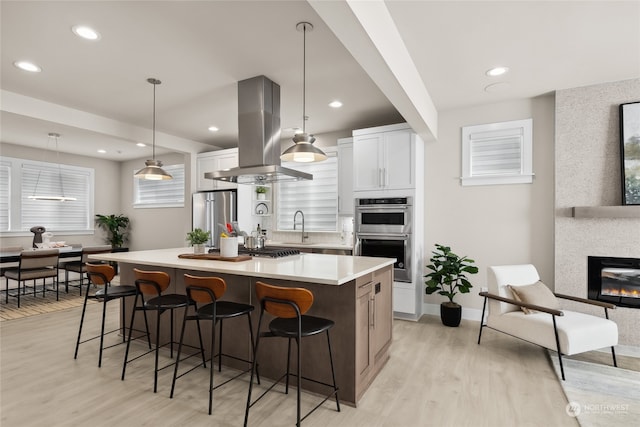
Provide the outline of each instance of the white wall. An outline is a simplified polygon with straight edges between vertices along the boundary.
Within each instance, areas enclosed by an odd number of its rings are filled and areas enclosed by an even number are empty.
[[[141,250],[180,247],[189,246],[185,239],[187,232],[191,230],[192,217],[191,212],[191,197],[192,191],[190,182],[186,183],[184,208],[133,208],[133,173],[144,166],[145,159],[139,159],[120,163],[121,185],[120,203],[124,214],[130,218],[131,229],[128,247],[132,250]],[[192,163],[190,154],[180,154],[176,153],[155,157],[165,165],[185,163],[185,179],[187,182],[192,174]]]
[[[611,218],[576,219],[571,216],[571,206],[608,206],[621,204],[620,145],[618,104],[640,100],[640,79],[617,82],[558,91],[556,97],[556,159],[555,242],[555,263],[556,291],[587,298],[587,256],[604,256],[640,258],[640,219],[634,218],[615,219]],[[620,345],[640,346],[639,309],[619,308],[610,312],[610,316],[618,324]],[[584,305],[571,304],[571,308],[585,310]],[[602,315],[602,309],[591,309],[592,314]]]
[[[113,161],[90,157],[80,156],[61,152],[59,155],[60,163],[69,165],[86,167],[95,169],[95,214],[117,214],[122,213],[120,206],[120,190],[121,184],[120,163]],[[2,156],[41,161],[51,161],[50,158],[43,158],[43,150],[11,144],[0,143],[0,152]],[[106,243],[106,234],[102,229],[98,229],[93,233],[78,235],[56,235],[55,240],[63,240],[69,243],[79,243],[88,246]],[[33,233],[28,233],[28,236],[16,237],[0,237],[0,246],[22,246],[26,248],[32,247]]]
[[[544,281],[553,287],[553,201],[554,99],[553,94],[536,98],[439,112],[439,141],[425,143],[425,198],[424,237],[425,259],[421,261],[424,269],[435,243],[450,246],[455,253],[473,258],[480,271],[469,278],[474,286],[470,294],[456,295],[456,301],[466,309],[482,309],[482,300],[478,295],[481,287],[485,286],[487,267],[493,265],[525,263],[534,263]],[[533,118],[533,168],[535,175],[533,183],[489,186],[461,186],[461,128],[465,126],[522,119]],[[427,304],[439,304],[447,299],[438,295],[424,296]]]

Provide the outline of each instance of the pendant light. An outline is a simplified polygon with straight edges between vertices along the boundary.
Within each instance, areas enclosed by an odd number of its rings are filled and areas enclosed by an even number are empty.
[[[155,133],[156,111],[156,86],[162,83],[160,80],[153,78],[148,78],[146,81],[153,85],[153,123],[152,146],[152,159],[146,160],[144,168],[135,173],[135,177],[138,178],[148,180],[169,180],[174,178],[172,176],[162,169],[162,162],[155,159]]]
[[[296,29],[303,32],[303,110],[302,121],[303,119],[302,133],[294,135],[293,139],[294,145],[288,148],[280,157],[282,161],[309,162],[316,162],[326,160],[327,156],[324,152],[313,145],[315,138],[311,135],[306,133],[306,53],[306,31],[313,31],[313,25],[307,22],[301,22],[296,25]]]
[[[42,170],[38,171],[38,175],[33,194],[27,198],[33,200],[63,201],[74,201],[78,199],[65,196],[62,175],[59,159],[58,138],[62,135],[52,132],[48,134],[47,149],[48,151],[49,143],[53,137],[55,140],[56,156],[56,160],[58,167],[58,180],[60,193],[38,194],[38,188],[40,181]]]

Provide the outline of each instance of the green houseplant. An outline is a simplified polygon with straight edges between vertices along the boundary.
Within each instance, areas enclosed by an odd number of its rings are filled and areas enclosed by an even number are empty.
[[[257,199],[260,200],[264,200],[266,197],[267,187],[261,186],[257,186],[255,189],[255,190],[257,194]]]
[[[460,256],[451,251],[450,247],[436,244],[436,249],[430,259],[430,264],[426,266],[431,272],[425,275],[426,281],[426,294],[430,295],[436,292],[441,295],[445,296],[450,300],[441,304],[441,319],[444,325],[455,327],[459,325],[461,317],[461,306],[454,302],[454,298],[457,293],[469,293],[470,289],[472,285],[467,278],[466,274],[477,274],[478,268],[473,265],[475,261],[464,256]]]
[[[210,231],[205,231],[199,228],[195,228],[195,229],[187,233],[186,240],[190,242],[190,243],[194,248],[194,253],[204,253],[204,245],[210,238]]]
[[[130,224],[129,218],[121,214],[119,215],[112,214],[108,215],[96,214],[95,222],[100,227],[107,231],[108,235],[106,240],[111,244],[113,248],[121,248],[125,241],[126,241],[128,229]]]

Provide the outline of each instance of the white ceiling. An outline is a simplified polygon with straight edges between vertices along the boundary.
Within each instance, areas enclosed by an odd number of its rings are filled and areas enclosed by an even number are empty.
[[[640,1],[493,2],[477,1],[318,1],[160,1],[42,2],[2,0],[1,5],[1,140],[7,143],[45,147],[47,132],[61,132],[60,150],[116,160],[149,157],[150,149],[135,147],[135,142],[151,143],[152,87],[145,79],[155,77],[163,81],[157,88],[157,145],[170,150],[198,152],[237,146],[237,81],[263,74],[281,86],[281,123],[286,137],[292,134],[285,129],[302,126],[302,34],[294,29],[299,21],[311,22],[315,29],[307,35],[307,132],[318,134],[407,121],[426,138],[437,135],[437,111],[537,96],[561,89],[640,77]],[[96,43],[77,38],[70,30],[74,24],[89,24],[102,34]],[[42,67],[42,73],[31,74],[13,67],[14,60],[29,59]],[[511,67],[506,77],[490,78],[484,72],[497,64]],[[326,104],[337,98],[345,104],[341,109],[331,109]],[[503,82],[501,90],[486,93],[485,86]],[[212,134],[206,128],[216,124],[221,130]],[[108,150],[107,155],[96,154],[98,147]]]

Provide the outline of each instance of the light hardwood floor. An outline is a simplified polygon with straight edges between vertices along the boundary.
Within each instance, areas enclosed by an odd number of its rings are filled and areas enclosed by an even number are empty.
[[[543,350],[538,347],[485,329],[482,345],[476,345],[478,323],[464,320],[458,329],[441,326],[439,318],[424,316],[420,322],[395,321],[391,359],[356,408],[343,405],[339,414],[330,400],[302,423],[307,427],[343,426],[578,426],[576,420],[565,414],[566,399]],[[208,370],[201,368],[178,380],[175,398],[169,399],[172,369],[161,371],[157,395],[153,393],[153,357],[148,356],[129,365],[125,381],[120,380],[124,346],[105,350],[102,369],[97,367],[97,341],[82,345],[78,360],[72,359],[81,309],[77,308],[0,323],[1,427],[48,426],[242,426],[248,379],[233,381],[214,393],[214,415],[207,415]],[[272,392],[252,408],[249,425],[254,426],[295,426],[295,391],[287,396],[278,392]],[[87,330],[96,333],[99,327],[100,304],[88,307]],[[117,323],[117,302],[112,302],[108,320],[113,328]],[[311,408],[316,397],[303,393],[304,408]]]

